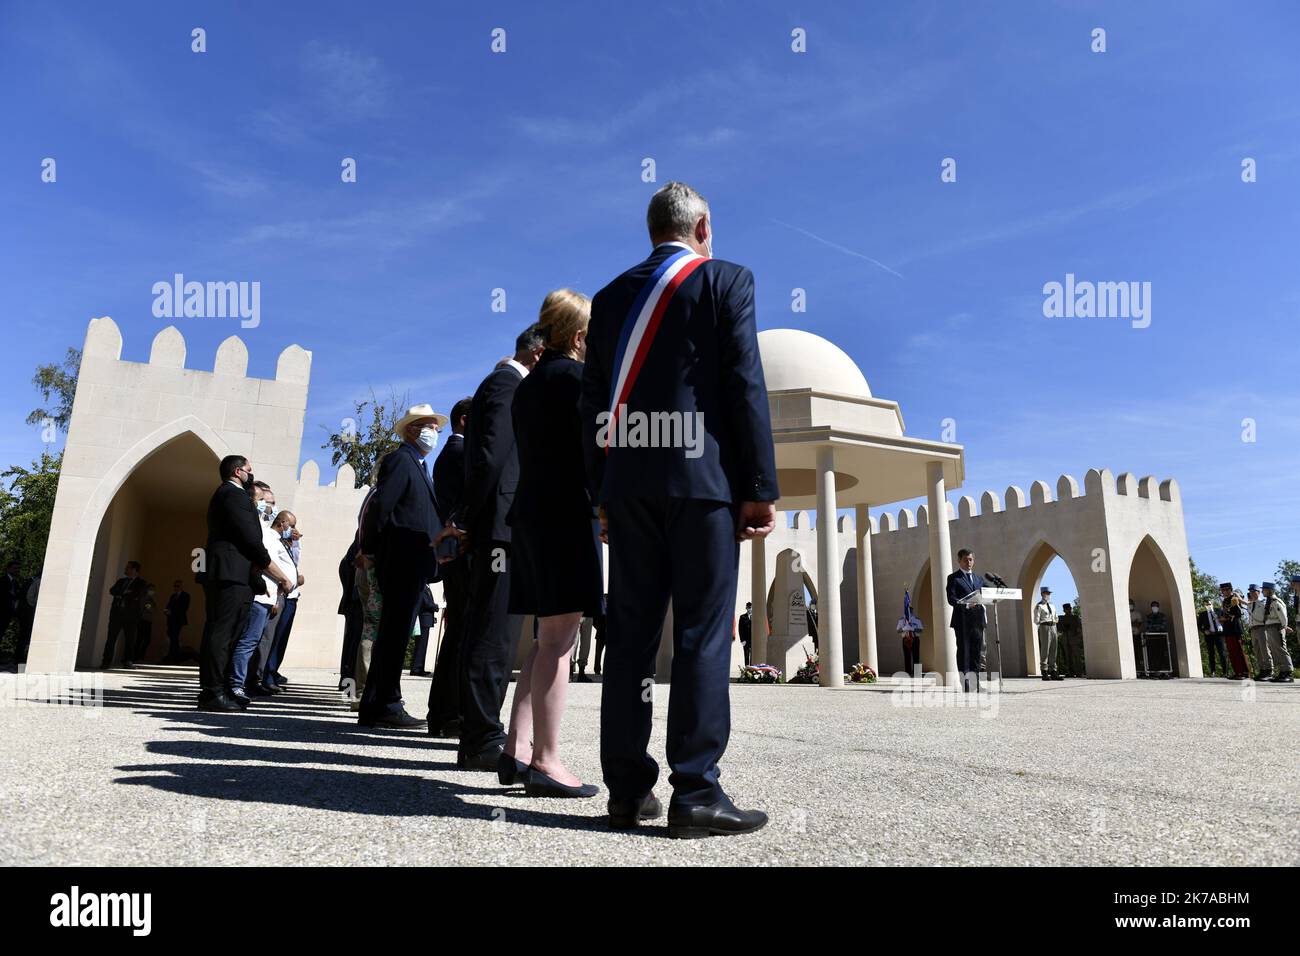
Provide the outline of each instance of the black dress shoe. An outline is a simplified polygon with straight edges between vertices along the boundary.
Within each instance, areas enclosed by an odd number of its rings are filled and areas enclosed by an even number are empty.
[[[268,697],[273,696],[279,691],[273,691],[268,687],[260,683],[245,684],[244,690],[249,698],[258,697]]]
[[[503,752],[503,747],[496,746],[484,752],[472,755],[458,755],[457,764],[461,769],[474,771],[497,772],[501,756]]]
[[[497,770],[499,782],[506,787],[518,783],[526,783],[529,775],[529,765],[521,762],[503,751],[498,758]]]
[[[1054,672],[1051,679],[1055,681],[1062,681],[1065,679],[1064,676]]]
[[[564,785],[533,767],[529,766],[525,786],[526,796],[535,797],[560,798],[587,798],[595,796],[600,790],[595,784],[580,784],[576,786]]]
[[[404,729],[417,727],[423,725],[426,721],[422,718],[417,718],[410,715],[404,709],[394,713],[390,713],[372,717],[360,716],[357,723],[363,727],[384,727]]]
[[[1272,678],[1270,682],[1277,683],[1290,683],[1294,682],[1293,674],[1289,673],[1280,674]]]
[[[1049,673],[1043,673],[1041,679],[1044,681],[1049,681],[1052,679]]]
[[[211,712],[239,712],[244,710],[237,701],[228,695],[223,694],[210,696],[200,695],[198,706],[199,710]]]
[[[276,685],[282,687],[287,686],[290,682],[284,676],[277,672],[272,675]]]
[[[612,798],[608,801],[609,822],[612,829],[627,829],[635,827],[639,821],[657,819],[663,814],[662,804],[652,792],[638,800],[616,800]]]
[[[669,836],[673,838],[691,839],[712,836],[727,836],[748,833],[762,828],[768,821],[767,815],[761,811],[739,810],[728,798],[724,797],[716,803],[708,806],[670,807],[668,814]]]

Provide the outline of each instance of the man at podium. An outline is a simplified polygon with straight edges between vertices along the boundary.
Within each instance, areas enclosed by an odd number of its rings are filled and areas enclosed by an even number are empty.
[[[988,585],[983,577],[974,572],[974,553],[966,548],[958,551],[958,569],[948,576],[946,584],[947,601],[953,609],[950,623],[956,633],[957,668],[963,675],[963,686],[965,686],[967,673],[975,674],[974,687],[978,691],[978,670],[984,647],[984,634],[987,620],[985,607],[977,604],[969,606],[960,603],[963,597]]]

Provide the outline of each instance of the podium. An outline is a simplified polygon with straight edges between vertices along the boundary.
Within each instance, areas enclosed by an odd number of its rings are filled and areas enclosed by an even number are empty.
[[[1002,691],[1003,670],[998,625],[998,604],[1004,601],[1019,600],[1023,597],[1021,589],[994,587],[985,587],[972,591],[958,602],[968,607],[977,605],[993,607],[993,629],[995,646],[997,651],[998,677],[999,681],[999,692]]]

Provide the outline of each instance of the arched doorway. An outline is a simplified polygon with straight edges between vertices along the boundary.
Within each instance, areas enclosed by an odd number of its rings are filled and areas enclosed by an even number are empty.
[[[218,458],[210,446],[191,431],[182,431],[139,461],[116,490],[104,512],[95,539],[77,655],[77,667],[98,667],[105,643],[111,598],[108,592],[129,559],[141,562],[141,576],[155,587],[155,598],[148,649],[142,660],[155,662],[167,652],[164,606],[177,578],[191,597],[187,625],[180,636],[182,645],[197,651],[202,631],[204,608],[203,590],[195,583],[192,567],[195,550],[206,546],[206,506],[219,481]]]
[[[922,622],[924,629],[922,633],[921,648],[922,665],[927,673],[941,670],[942,655],[936,650],[936,635],[942,633],[944,622],[940,622],[937,628],[932,618],[932,579],[930,563],[928,558],[914,580],[910,594],[912,613]],[[898,631],[893,631],[898,663],[895,671],[902,671],[904,658]],[[896,622],[901,616],[901,594],[898,598],[899,603],[898,612],[891,617]]]
[[[1146,615],[1152,603],[1157,602],[1166,616],[1170,638],[1169,656],[1175,676],[1187,676],[1189,672],[1184,651],[1187,635],[1176,633],[1183,619],[1179,612],[1181,607],[1176,580],[1163,552],[1148,534],[1138,545],[1131,561],[1128,582],[1128,596],[1134,601],[1139,612]],[[1136,665],[1141,669],[1141,661]]]
[[[1063,604],[1070,603],[1075,614],[1080,613],[1081,595],[1077,580],[1064,557],[1048,542],[1040,541],[1030,549],[1014,585],[1022,591],[1022,597],[1018,604],[1018,612],[1006,613],[1007,609],[1003,609],[1002,625],[1006,628],[1002,648],[1006,662],[1006,676],[1039,676],[1041,672],[1037,630],[1033,622],[1033,609],[1040,599],[1040,587],[1045,584],[1052,589],[1051,600],[1060,614],[1063,610]],[[1013,630],[1010,626],[1013,617],[1015,625]]]

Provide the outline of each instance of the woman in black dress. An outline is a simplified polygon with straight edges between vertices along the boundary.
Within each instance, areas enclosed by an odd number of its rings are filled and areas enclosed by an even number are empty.
[[[557,749],[568,684],[569,656],[582,618],[603,611],[603,589],[598,520],[587,490],[579,407],[590,299],[563,288],[547,295],[538,318],[547,347],[538,363],[518,387],[511,405],[519,464],[519,478],[509,519],[512,531],[510,613],[537,616],[537,638],[524,665],[515,692],[508,737],[501,759],[500,776],[503,782],[523,776],[529,796],[594,797],[598,787],[584,784],[564,766]]]

